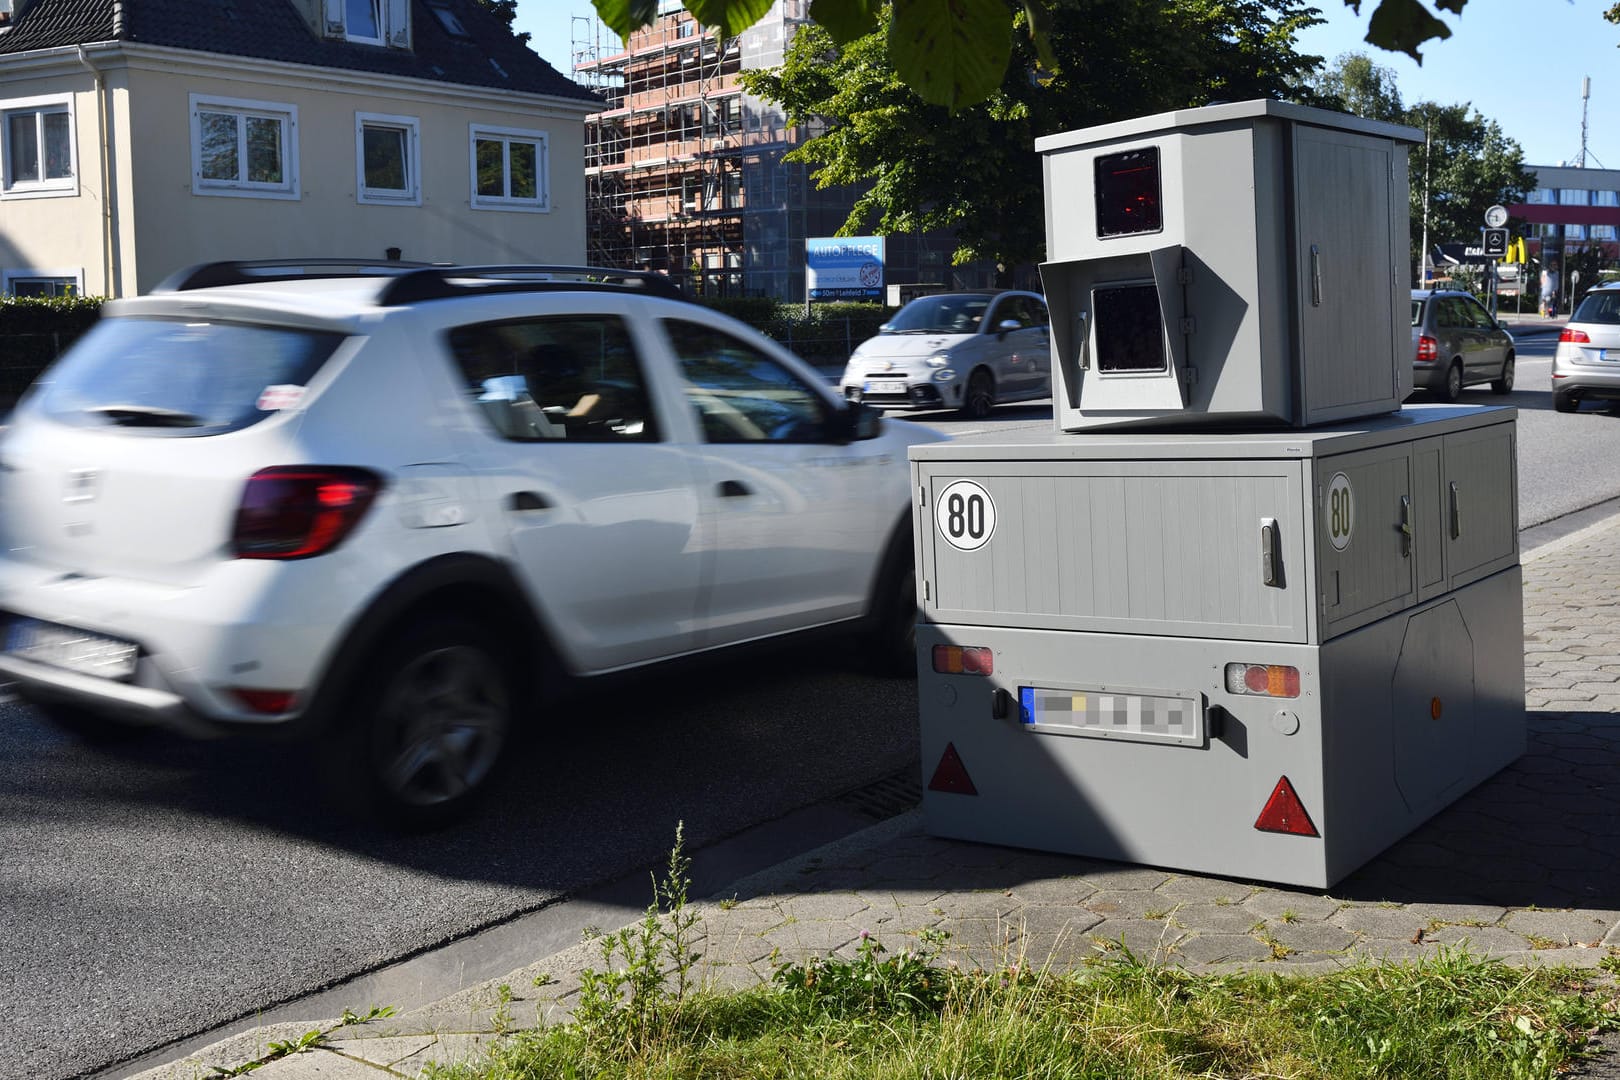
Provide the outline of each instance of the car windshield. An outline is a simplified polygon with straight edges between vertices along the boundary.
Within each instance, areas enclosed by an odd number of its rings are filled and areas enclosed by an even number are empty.
[[[1571,321],[1578,323],[1611,324],[1620,324],[1620,290],[1602,290],[1588,293],[1576,309]]]
[[[143,434],[189,436],[218,434],[241,429],[300,401],[306,385],[343,339],[343,334],[239,323],[127,317],[103,319],[42,376],[37,390],[39,409],[56,420],[83,426],[124,428]]]
[[[940,332],[962,334],[975,333],[992,300],[989,296],[947,294],[919,298],[902,308],[886,326],[885,333],[905,333]]]
[[[1422,326],[1425,301],[1418,299],[1412,299],[1412,309],[1411,324],[1414,328]]]

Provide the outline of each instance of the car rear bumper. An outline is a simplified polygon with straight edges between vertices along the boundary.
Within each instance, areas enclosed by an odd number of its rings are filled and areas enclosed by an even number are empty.
[[[0,687],[8,684],[26,700],[52,702],[83,707],[134,726],[159,727],[195,737],[205,737],[220,734],[221,729],[192,710],[179,694],[159,687],[120,682],[55,667],[0,652]],[[139,673],[138,678],[152,679],[152,672]]]

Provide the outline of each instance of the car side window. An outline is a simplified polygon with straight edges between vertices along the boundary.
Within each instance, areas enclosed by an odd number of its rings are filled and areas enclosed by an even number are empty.
[[[1495,329],[1495,325],[1488,312],[1477,302],[1470,300],[1462,301],[1469,319],[1469,324],[1476,328],[1483,329]]]
[[[765,442],[819,442],[827,436],[829,411],[823,398],[784,366],[754,346],[723,331],[683,320],[667,319],[662,322],[684,377],[686,394],[698,416],[708,443]]]
[[[455,327],[447,337],[465,392],[495,434],[512,441],[535,442],[560,440],[597,442],[656,441],[659,437],[641,365],[622,319],[606,314],[512,320]]]

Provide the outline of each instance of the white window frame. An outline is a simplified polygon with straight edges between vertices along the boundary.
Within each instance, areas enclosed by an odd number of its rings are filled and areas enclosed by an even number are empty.
[[[51,197],[70,197],[79,195],[79,162],[77,154],[77,129],[73,94],[62,94],[0,101],[0,176],[0,198],[13,199]],[[69,162],[70,176],[65,178],[30,180],[14,183],[11,179],[10,115],[19,112],[32,112],[39,118],[46,113],[65,112],[68,118]],[[42,164],[46,154],[42,122],[39,126],[39,152]]]
[[[351,43],[402,49],[411,49],[411,15],[410,0],[378,0],[380,37],[357,36],[348,32],[347,21],[347,0],[325,0],[324,15],[326,36],[343,39]]]
[[[75,285],[76,295],[84,296],[84,277],[82,268],[56,269],[44,269],[22,268],[0,271],[0,294],[9,297],[14,295],[15,282],[19,280],[47,279],[58,280],[72,280]]]
[[[420,120],[411,116],[356,112],[355,117],[356,161],[356,200],[361,204],[421,206],[422,202],[420,155]],[[402,189],[371,188],[367,186],[364,138],[367,127],[401,130],[405,133],[405,153],[406,187]]]
[[[198,94],[189,94],[193,195],[207,196],[293,200],[300,199],[298,143],[298,111],[296,105]],[[231,181],[202,178],[201,111],[236,114],[242,120],[249,116],[279,119],[283,127],[283,181],[275,184],[236,179]],[[239,170],[246,170],[246,157],[244,153],[239,159]],[[241,139],[246,140],[244,124]]]
[[[470,194],[469,204],[472,209],[545,213],[550,212],[549,189],[549,135],[543,131],[473,124],[469,128]],[[510,190],[510,142],[533,143],[536,147],[536,198],[480,195],[479,190],[477,143],[482,139],[498,140],[503,143],[503,162],[505,187]]]

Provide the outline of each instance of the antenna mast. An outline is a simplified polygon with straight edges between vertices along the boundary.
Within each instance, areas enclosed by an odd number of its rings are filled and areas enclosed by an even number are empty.
[[[1586,165],[1588,122],[1588,104],[1590,93],[1590,77],[1583,77],[1582,86],[1582,115],[1580,151],[1578,161],[1578,167],[1584,169]]]

